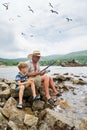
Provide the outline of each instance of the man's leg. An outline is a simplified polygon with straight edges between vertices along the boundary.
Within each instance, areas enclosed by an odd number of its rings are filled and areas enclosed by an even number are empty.
[[[59,93],[58,92],[56,88],[55,89],[55,84],[52,77],[49,77],[49,82],[50,86],[53,91],[55,95]]]
[[[47,99],[50,99],[51,98],[49,92],[49,77],[45,75],[41,77],[41,81],[43,82],[45,91],[45,95]]]

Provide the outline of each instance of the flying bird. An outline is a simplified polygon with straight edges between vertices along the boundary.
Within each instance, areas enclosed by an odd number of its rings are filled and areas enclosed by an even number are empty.
[[[21,35],[25,36],[26,34],[22,32]]]
[[[53,7],[53,6],[49,1],[49,5],[52,9]]]
[[[7,11],[8,9],[8,7],[9,3],[5,3],[3,4],[2,4],[6,9]]]
[[[17,17],[22,17],[19,15],[17,15]]]
[[[54,10],[49,10],[53,13],[58,14],[58,12]]]
[[[30,6],[28,6],[30,12],[31,11],[33,14],[34,12]]]
[[[66,18],[66,19],[68,22],[73,20],[69,18]]]
[[[33,35],[30,35],[30,37],[33,37]]]

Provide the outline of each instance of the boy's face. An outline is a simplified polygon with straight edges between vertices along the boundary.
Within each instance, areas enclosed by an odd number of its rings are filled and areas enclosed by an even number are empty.
[[[23,74],[27,72],[28,71],[28,67],[24,67],[26,68],[21,68],[21,70],[20,70]]]

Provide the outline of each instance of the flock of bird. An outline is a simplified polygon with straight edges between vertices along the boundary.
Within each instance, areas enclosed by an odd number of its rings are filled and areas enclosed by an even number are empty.
[[[50,11],[52,13],[58,15],[59,13],[59,12],[55,10],[53,5],[51,5],[53,4],[49,2],[49,7],[51,8]],[[3,3],[2,5],[4,6],[7,11],[9,8],[9,3]],[[30,12],[34,13],[34,10],[30,7],[32,6],[27,5],[29,6],[27,6]],[[65,18],[67,21],[68,22],[74,21],[70,18],[67,17]],[[9,18],[9,21],[14,21],[14,19],[13,18]],[[22,32],[21,31],[21,35],[25,36],[26,34]],[[19,18],[22,16],[18,15],[16,16]],[[31,25],[29,26],[33,27],[35,26]],[[33,37],[33,35],[30,35],[30,37]],[[61,33],[61,31],[58,32]]]

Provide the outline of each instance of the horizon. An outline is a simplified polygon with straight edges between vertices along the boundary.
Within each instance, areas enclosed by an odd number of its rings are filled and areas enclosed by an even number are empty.
[[[80,51],[76,51],[65,54],[56,54],[46,55],[45,57],[58,55],[60,56],[64,56],[72,53],[77,53],[85,51],[87,51],[87,50],[84,50]],[[30,59],[26,57],[28,56],[25,57],[21,57],[11,58],[6,58],[0,57],[0,59],[9,59],[7,60],[15,59],[19,59],[23,58]],[[44,57],[43,56],[43,58],[44,58]]]
[[[31,0],[22,0],[24,1],[18,0],[20,1],[14,0],[5,0],[1,0],[0,3],[0,44],[1,48],[0,53],[0,57],[6,58],[26,57],[28,53],[32,53],[35,50],[40,50],[43,56],[44,55],[54,55],[56,54],[61,55],[66,54],[78,51],[82,51],[86,49],[87,47],[87,19],[86,15],[87,5],[87,1],[85,0],[84,1],[78,0],[63,0],[59,1],[55,0],[38,0],[38,2],[35,2],[35,0],[29,1]],[[8,9],[2,4],[7,3]],[[30,11],[29,5],[30,6],[33,11]],[[52,8],[49,3],[49,1],[53,6]],[[56,12],[53,13],[52,10]]]

